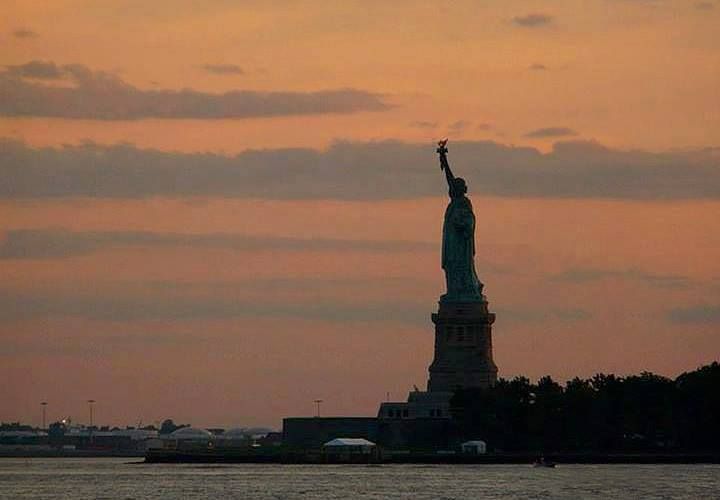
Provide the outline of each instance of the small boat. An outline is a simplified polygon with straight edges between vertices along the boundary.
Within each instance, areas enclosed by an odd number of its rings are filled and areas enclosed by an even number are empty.
[[[542,455],[540,458],[536,460],[533,464],[533,467],[555,468],[556,464],[554,462],[546,460]]]

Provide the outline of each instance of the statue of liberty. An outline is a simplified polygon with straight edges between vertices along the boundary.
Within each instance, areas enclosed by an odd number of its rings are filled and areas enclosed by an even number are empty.
[[[441,302],[476,302],[485,300],[482,294],[483,285],[478,278],[474,267],[475,244],[474,240],[475,224],[475,218],[470,200],[466,197],[467,187],[465,180],[454,176],[447,160],[447,139],[439,142],[437,151],[440,156],[440,162],[441,170],[445,172],[449,190],[450,201],[446,210],[443,224],[442,265],[446,275],[447,293],[441,296]]]

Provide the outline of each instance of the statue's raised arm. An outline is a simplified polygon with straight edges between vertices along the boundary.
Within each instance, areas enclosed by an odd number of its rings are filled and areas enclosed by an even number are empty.
[[[440,164],[441,170],[445,172],[446,178],[448,184],[450,196],[453,197],[453,191],[455,187],[455,178],[452,172],[447,159],[447,154],[448,150],[446,146],[448,141],[447,138],[438,142],[438,147],[435,151],[439,154]]]

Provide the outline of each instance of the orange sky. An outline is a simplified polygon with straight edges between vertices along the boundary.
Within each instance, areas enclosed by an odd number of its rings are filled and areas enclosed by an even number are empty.
[[[720,2],[654,1],[359,2],[61,0],[0,5],[0,155],[8,187],[0,190],[0,378],[0,419],[39,423],[40,401],[47,400],[50,418],[86,419],[85,399],[96,399],[97,421],[118,424],[158,421],[168,417],[199,425],[279,425],[282,416],[311,414],[318,397],[326,414],[373,414],[387,391],[402,399],[413,384],[424,386],[432,351],[431,315],[444,283],[438,252],[445,192],[432,143],[448,134],[454,170],[467,177],[477,218],[477,269],[497,319],[493,342],[501,377],[550,375],[562,379],[602,372],[630,373],[648,370],[671,376],[718,358],[720,347],[720,154],[720,78]],[[228,166],[216,187],[180,190],[174,168],[215,174],[219,159],[189,154],[211,152],[230,157],[253,148],[266,155]],[[387,171],[375,167],[374,144],[388,140],[427,147],[426,158],[402,149]],[[535,147],[503,150],[502,156],[452,156],[457,141]],[[543,167],[560,181],[505,183],[498,163],[519,178]],[[119,175],[105,178],[93,156],[120,158]],[[411,167],[437,175],[437,191],[429,190]],[[572,140],[586,148],[575,154],[552,144]],[[247,116],[248,100],[277,92]],[[320,168],[317,186],[302,176],[305,168]],[[94,144],[79,156],[67,144]],[[232,168],[258,168],[237,179]],[[136,104],[136,116],[117,116]],[[330,105],[325,91],[340,93]],[[169,167],[158,178],[155,164]],[[127,143],[127,150],[103,149]]]

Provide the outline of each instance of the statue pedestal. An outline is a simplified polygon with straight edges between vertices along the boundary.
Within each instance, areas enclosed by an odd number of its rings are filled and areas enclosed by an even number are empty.
[[[492,356],[492,325],[495,319],[495,314],[488,311],[488,302],[486,300],[467,302],[454,302],[440,301],[438,313],[432,314],[432,320],[435,325],[435,338],[434,359],[429,368],[428,392],[454,392],[457,388],[480,387],[484,388],[494,385],[497,379],[497,369]]]

